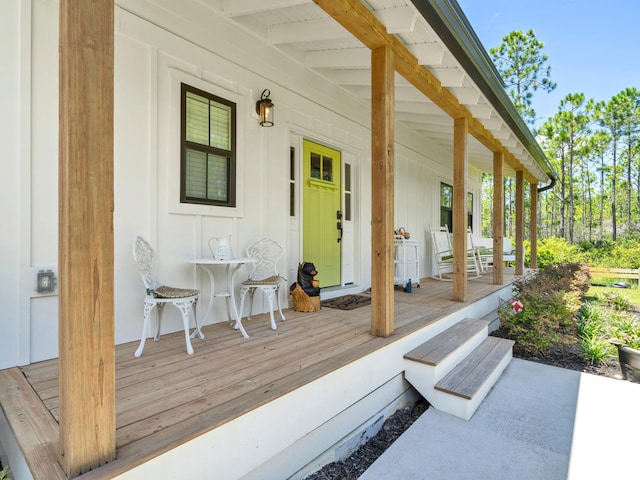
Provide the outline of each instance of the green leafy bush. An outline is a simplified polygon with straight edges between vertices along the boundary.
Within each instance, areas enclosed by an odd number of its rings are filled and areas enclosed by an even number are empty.
[[[514,283],[514,296],[523,303],[524,307],[520,312],[516,313],[508,302],[498,308],[499,317],[508,334],[525,354],[536,355],[545,355],[555,343],[569,343],[575,340],[577,322],[576,315],[582,304],[582,299],[588,289],[589,275],[587,266],[575,263],[568,263],[560,265],[548,264],[534,274],[518,279]]]
[[[1,470],[0,468],[0,480],[9,480],[11,479],[7,476],[9,472],[9,468],[8,466],[4,466]]]
[[[618,339],[625,345],[635,349],[640,350],[640,322],[629,315],[616,315],[611,322],[612,329],[609,335],[610,339]]]
[[[539,239],[537,247],[537,254],[538,266],[541,268],[553,264],[560,265],[570,263],[584,263],[587,259],[582,249],[575,245],[569,244],[564,238],[554,237]]]

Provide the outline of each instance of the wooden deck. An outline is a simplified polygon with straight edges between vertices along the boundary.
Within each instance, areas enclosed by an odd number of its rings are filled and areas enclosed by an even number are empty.
[[[270,330],[268,315],[259,315],[244,323],[251,338],[245,339],[227,324],[206,325],[203,329],[206,338],[193,340],[195,355],[187,356],[182,332],[162,336],[159,342],[147,341],[143,355],[139,358],[133,357],[138,341],[116,346],[116,383],[117,409],[116,426],[117,460],[77,478],[86,479],[111,478],[276,399],[450,314],[502,288],[491,284],[491,275],[469,281],[467,303],[452,302],[452,284],[428,279],[410,294],[395,290],[395,332],[389,339],[370,335],[370,305],[349,311],[325,308],[315,313],[299,313],[292,310],[285,310],[286,322],[278,322],[278,331]],[[21,368],[24,377],[51,416],[46,422],[36,422],[39,431],[32,434],[31,443],[37,442],[38,459],[27,460],[35,480],[61,478],[53,464],[43,471],[42,460],[55,458],[58,412],[58,362],[55,358]],[[0,371],[0,402],[9,422],[26,405],[17,405],[12,393],[18,368]],[[512,269],[506,269],[505,284],[513,279]],[[42,405],[33,405],[35,409],[42,415]],[[28,444],[30,438],[21,438]]]

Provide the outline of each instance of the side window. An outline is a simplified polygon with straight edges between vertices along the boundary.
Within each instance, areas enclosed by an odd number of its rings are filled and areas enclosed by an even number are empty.
[[[447,226],[450,232],[453,228],[453,186],[441,182],[440,193],[440,226]],[[472,227],[473,223],[473,194],[468,191],[467,200],[467,221],[468,227]]]
[[[237,104],[182,83],[181,88],[181,182],[180,203],[188,203],[235,207],[236,199],[235,181],[236,177],[236,141],[235,137],[236,113]]]
[[[295,205],[295,189],[296,185],[295,166],[295,148],[290,146],[290,154],[289,158],[290,168],[289,191],[289,214],[292,218],[296,216]]]
[[[453,187],[450,185],[441,182],[440,193],[440,227],[448,226],[449,231],[452,231],[453,221],[452,213],[453,201]]]
[[[345,198],[344,211],[344,217],[345,221],[351,221],[352,217],[352,196],[351,173],[351,164],[345,163],[344,167],[345,171],[344,180],[344,188],[345,190],[344,194]]]

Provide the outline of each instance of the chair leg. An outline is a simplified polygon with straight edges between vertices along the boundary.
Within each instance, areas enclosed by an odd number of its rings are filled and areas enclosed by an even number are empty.
[[[277,287],[275,292],[278,310],[280,314],[281,320],[284,321],[285,319],[285,318],[281,309],[280,299],[279,294],[279,288],[281,287]]]
[[[195,322],[196,327],[191,335],[191,338],[195,338],[196,334],[200,339],[204,339],[205,337],[201,330],[201,326],[198,321],[197,311],[197,307],[198,299],[196,296],[192,304],[192,310]]]
[[[269,305],[269,310],[271,326],[272,330],[276,330],[277,326],[275,322],[273,310],[273,298],[275,290],[274,288],[269,287],[267,288],[262,288],[263,291],[266,295],[268,299]]]
[[[248,321],[252,319],[252,309],[255,291],[256,289],[257,288],[253,287],[249,289],[249,313],[247,317]]]
[[[239,329],[244,338],[250,338],[243,326],[241,322],[243,310],[244,302],[246,294],[249,289],[243,286],[240,293],[240,308],[238,312],[238,317],[234,326],[235,329]]]
[[[172,302],[181,313],[183,320],[184,329],[186,342],[187,353],[191,356],[194,352],[190,339],[189,326],[189,313],[192,309],[192,305],[193,301],[189,300],[184,302]]]
[[[135,353],[134,352],[135,357],[140,357],[143,351],[145,344],[148,330],[150,314],[156,304],[149,302],[145,301],[144,308],[143,326],[142,331],[140,344],[138,348]]]
[[[158,303],[156,304],[157,308],[157,326],[156,333],[154,337],[154,341],[158,342],[160,337],[161,321],[161,315],[165,304],[163,303]]]

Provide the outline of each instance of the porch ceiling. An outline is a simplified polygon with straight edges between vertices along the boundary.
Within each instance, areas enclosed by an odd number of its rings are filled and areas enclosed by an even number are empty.
[[[203,0],[212,6],[217,5],[227,17],[271,45],[365,102],[371,102],[371,54],[367,47],[311,0]],[[526,169],[525,178],[542,183],[550,182],[550,178],[522,141],[523,134],[513,130],[501,107],[492,104],[411,0],[361,0],[362,4],[417,58],[419,64],[429,71],[482,125]],[[422,136],[453,157],[453,119],[432,101],[402,77],[396,73],[395,96],[395,120]],[[469,163],[483,171],[492,172],[494,153],[470,135],[467,142]],[[507,160],[505,175],[514,175],[514,165]]]

